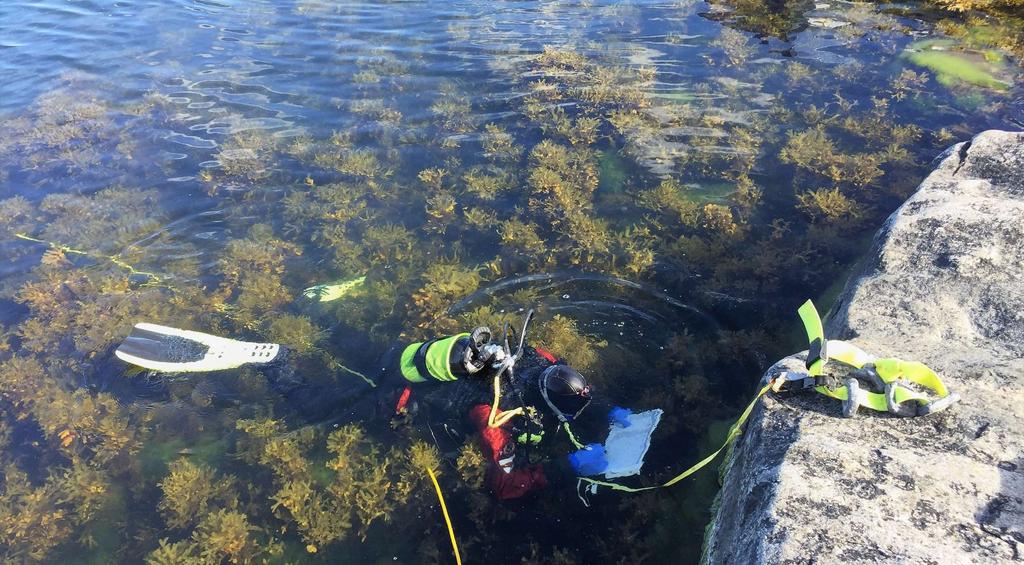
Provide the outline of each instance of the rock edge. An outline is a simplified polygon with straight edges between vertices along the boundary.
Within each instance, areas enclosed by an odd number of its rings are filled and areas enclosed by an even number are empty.
[[[928,564],[1024,562],[1024,198],[1024,134],[990,130],[947,150],[914,195],[887,219],[860,274],[853,276],[825,321],[827,337],[849,340],[874,354],[924,361],[963,399],[949,411],[923,418],[903,419],[866,411],[853,420],[840,417],[840,403],[811,392],[767,398],[753,416],[729,460],[715,515],[706,535],[704,560],[708,563],[899,563]],[[781,360],[766,373],[766,378],[785,370],[803,371],[803,353]]]

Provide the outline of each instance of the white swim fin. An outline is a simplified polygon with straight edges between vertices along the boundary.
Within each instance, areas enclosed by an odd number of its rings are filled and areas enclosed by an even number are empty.
[[[132,332],[116,350],[115,355],[123,361],[151,370],[170,373],[177,372],[202,372],[232,369],[250,363],[265,364],[277,358],[282,349],[279,344],[247,342],[225,338],[199,332],[146,323],[137,323]]]

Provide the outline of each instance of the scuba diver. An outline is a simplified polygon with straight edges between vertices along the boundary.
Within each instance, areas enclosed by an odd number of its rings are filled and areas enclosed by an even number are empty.
[[[583,475],[601,474],[607,464],[602,444],[581,445],[570,427],[594,401],[594,392],[583,375],[545,350],[527,345],[524,340],[534,313],[531,309],[527,314],[515,352],[509,348],[509,325],[505,324],[503,343],[492,342],[491,330],[483,326],[465,333],[410,344],[401,349],[400,355],[382,368],[384,387],[384,402],[392,407],[390,415],[393,427],[406,426],[425,406],[430,418],[439,414],[455,426],[443,423],[446,430],[459,427],[459,419],[469,424],[478,436],[479,445],[486,461],[485,482],[497,498],[503,500],[518,498],[548,486],[548,473]],[[533,461],[530,455],[563,430],[576,451],[565,457],[556,457],[542,463]],[[608,411],[610,421],[628,426],[630,410],[614,407]]]
[[[495,343],[488,327],[395,348],[382,365],[377,403],[388,414],[392,429],[406,427],[421,413],[428,423],[441,414],[444,428],[453,438],[468,427],[478,436],[479,446],[487,462],[484,481],[500,500],[514,499],[547,487],[549,474],[593,475],[603,472],[608,463],[602,444],[582,445],[570,427],[593,402],[593,389],[581,374],[545,350],[527,345],[524,340],[534,312],[528,312],[514,353],[509,346],[510,327],[506,322],[502,344]],[[351,406],[351,393],[310,385],[297,375],[287,348],[277,344],[247,342],[153,324],[139,323],[114,353],[120,360],[161,373],[218,371],[252,364],[261,366],[272,387],[301,412],[309,415],[333,407],[336,414],[343,403]],[[530,457],[562,430],[577,451],[538,463]],[[631,411],[613,406],[608,412],[608,420],[628,427]]]

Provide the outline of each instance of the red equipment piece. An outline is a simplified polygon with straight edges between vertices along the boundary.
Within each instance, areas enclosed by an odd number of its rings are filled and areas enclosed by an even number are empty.
[[[534,350],[549,362],[553,364],[557,362],[557,358],[551,353],[539,347],[535,347]]]
[[[396,415],[404,413],[406,409],[407,404],[411,396],[412,391],[410,386],[405,386],[403,391],[400,396],[398,401],[395,407],[395,413]]]
[[[488,425],[488,418],[491,407],[485,404],[480,404],[473,407],[470,412],[470,419],[479,431],[481,438],[481,448],[488,462],[484,480],[499,500],[507,500],[521,497],[531,492],[546,488],[548,482],[541,465],[535,464],[519,468],[514,468],[515,443],[510,432],[504,426],[491,429]]]

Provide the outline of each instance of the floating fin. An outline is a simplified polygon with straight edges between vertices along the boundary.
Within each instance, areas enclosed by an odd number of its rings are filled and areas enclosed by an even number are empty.
[[[147,323],[137,323],[132,332],[116,350],[115,355],[125,362],[151,370],[168,373],[179,372],[200,372],[233,369],[249,363],[267,363],[276,359],[282,349],[278,344],[245,342],[193,331],[179,329]]]
[[[345,296],[362,286],[366,279],[365,275],[353,279],[326,284],[318,285],[305,289],[302,294],[305,298],[320,302],[328,302],[336,300]]]

